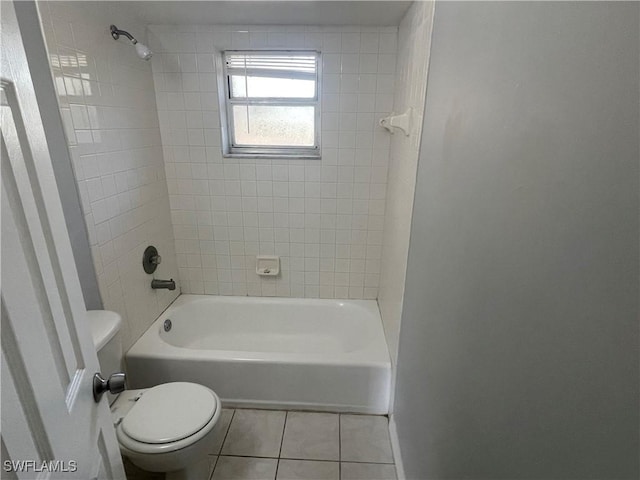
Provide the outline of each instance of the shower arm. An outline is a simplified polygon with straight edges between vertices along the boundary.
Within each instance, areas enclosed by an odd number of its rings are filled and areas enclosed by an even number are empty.
[[[112,36],[115,40],[119,40],[120,35],[123,35],[129,39],[134,45],[138,43],[138,42],[131,34],[126,31],[117,29],[116,25],[111,25],[110,27],[110,31]]]

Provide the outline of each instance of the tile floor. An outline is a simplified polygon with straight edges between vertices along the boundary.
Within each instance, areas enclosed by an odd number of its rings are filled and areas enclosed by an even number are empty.
[[[210,450],[209,458],[211,467],[210,480],[396,480],[396,473],[388,433],[387,418],[382,416],[243,409],[223,409]],[[163,475],[145,474],[126,461],[128,480],[161,480]]]

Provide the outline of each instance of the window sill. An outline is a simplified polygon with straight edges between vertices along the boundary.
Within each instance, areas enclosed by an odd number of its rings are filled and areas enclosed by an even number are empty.
[[[271,154],[249,153],[224,153],[222,157],[227,158],[254,159],[287,159],[294,160],[298,159],[302,160],[306,159],[313,160],[321,160],[321,154]]]

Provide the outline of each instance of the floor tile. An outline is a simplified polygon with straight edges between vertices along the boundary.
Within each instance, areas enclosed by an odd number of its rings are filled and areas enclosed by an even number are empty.
[[[322,460],[339,460],[339,415],[328,413],[289,412],[287,416],[280,458]]]
[[[293,460],[281,459],[279,462],[276,480],[339,480],[340,475],[339,462],[317,461]]]
[[[212,441],[212,445],[208,453],[215,454],[219,454],[221,450],[224,440],[227,434],[232,417],[234,413],[234,409],[222,409],[221,415],[214,429],[214,437]]]
[[[366,415],[340,415],[341,460],[348,462],[393,463],[393,457],[389,437],[387,417]]]
[[[359,463],[347,463],[343,462],[341,465],[341,480],[397,480],[395,465],[385,464]]]
[[[245,457],[238,457],[220,456],[217,463],[211,480],[274,480],[275,478],[278,460],[274,459]]]
[[[235,455],[259,457],[278,457],[279,455],[285,420],[286,412],[282,411],[250,410],[239,410],[235,411],[226,439],[222,448],[222,455]]]

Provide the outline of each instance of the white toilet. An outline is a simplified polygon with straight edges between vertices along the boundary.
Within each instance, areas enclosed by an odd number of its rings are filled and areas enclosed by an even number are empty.
[[[126,390],[117,396],[108,394],[116,432],[122,454],[141,469],[153,472],[166,472],[166,480],[202,480],[208,476],[207,449],[211,444],[215,426],[220,416],[222,407],[218,396],[210,389],[198,384],[183,382],[171,382],[146,389]],[[120,334],[121,318],[117,313],[108,311],[89,311],[88,315],[102,373],[106,376],[121,370],[122,348]]]

